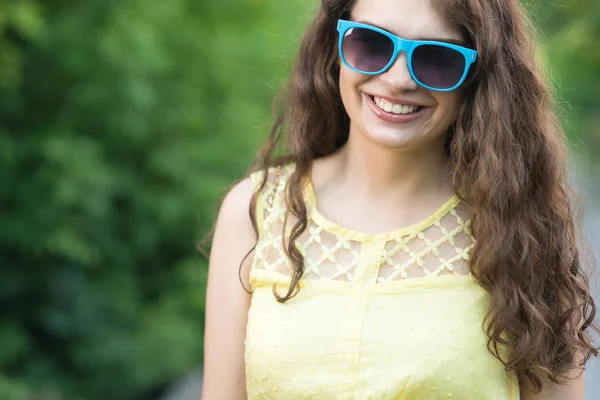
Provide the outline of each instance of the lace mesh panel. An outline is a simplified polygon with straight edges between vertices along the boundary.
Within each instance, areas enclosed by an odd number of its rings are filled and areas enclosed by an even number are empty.
[[[284,193],[285,185],[285,179],[281,179],[285,172],[271,167],[265,188],[263,188],[262,196],[263,200],[262,204],[264,209],[260,210],[264,216],[264,221],[263,226],[259,228],[260,233],[260,237],[257,243],[255,251],[255,267],[289,275],[292,271],[292,266],[286,255],[282,238],[282,231],[285,215]],[[261,182],[264,176],[262,172],[258,172],[254,181]]]
[[[377,282],[381,283],[418,277],[454,274],[469,274],[469,253],[475,243],[470,228],[470,222],[463,207],[460,205],[453,208],[441,218],[425,229],[394,238],[382,244],[381,256],[378,265],[374,265],[370,268],[379,268]],[[304,257],[305,263],[304,279],[309,280],[344,281],[352,281],[359,263],[362,243],[356,240],[351,240],[341,234],[328,231],[309,218],[307,229],[296,242],[296,246]],[[293,268],[285,253],[282,235],[286,209],[284,192],[287,179],[293,170],[288,168],[282,168],[278,177],[275,169],[270,170],[268,182],[263,192],[264,221],[255,254],[256,261],[254,268],[265,269],[290,276]],[[296,223],[296,219],[290,215],[287,222],[288,231]],[[262,175],[258,175],[254,182],[262,180]]]
[[[361,242],[352,241],[324,230],[309,219],[307,229],[296,242],[296,246],[304,257],[305,270],[304,279],[350,281],[357,266],[360,252]],[[275,170],[270,171],[267,187],[264,192],[265,218],[260,239],[256,246],[257,267],[273,271],[287,275],[291,274],[293,266],[288,259],[284,247],[288,244],[282,242],[282,235],[286,209],[284,191],[287,178],[292,171],[283,169],[280,173],[280,179],[277,179],[277,174]],[[288,232],[298,220],[290,215],[287,222]]]
[[[299,247],[305,259],[305,279],[330,280],[352,281],[359,259],[361,243],[356,241],[352,241],[340,236],[335,235],[325,230],[318,226],[310,219],[309,224],[306,234],[299,238]]]
[[[470,220],[466,220],[460,216],[458,207],[451,210],[443,217],[424,230],[387,242],[382,255],[382,263],[379,270],[378,282],[387,282],[400,279],[412,278],[421,276],[455,274],[469,274],[468,264],[469,252],[475,243],[470,230]]]

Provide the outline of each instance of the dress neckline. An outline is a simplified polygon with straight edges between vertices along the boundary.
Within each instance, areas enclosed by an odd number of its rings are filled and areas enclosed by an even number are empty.
[[[413,224],[386,232],[380,233],[366,233],[342,226],[329,220],[319,212],[316,202],[316,198],[314,188],[311,180],[308,176],[304,178],[304,194],[307,207],[308,216],[318,225],[322,228],[330,232],[354,241],[367,242],[373,242],[388,241],[393,239],[418,233],[424,230],[438,221],[460,203],[460,199],[455,193],[433,213],[424,219]]]

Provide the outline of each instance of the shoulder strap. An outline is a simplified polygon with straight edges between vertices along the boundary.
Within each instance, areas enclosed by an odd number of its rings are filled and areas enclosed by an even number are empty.
[[[257,194],[255,209],[256,220],[259,236],[261,235],[264,228],[265,220],[269,215],[273,208],[273,203],[277,194],[281,176],[281,166],[272,167],[267,170],[267,181],[261,192]],[[250,176],[255,191],[258,191],[264,178],[264,170],[253,172]]]
[[[274,180],[273,189],[270,194],[269,198],[267,202],[266,213],[263,218],[267,218],[272,211],[273,205],[274,200],[276,195],[277,194],[281,176],[281,166],[277,166],[275,169],[274,174]]]

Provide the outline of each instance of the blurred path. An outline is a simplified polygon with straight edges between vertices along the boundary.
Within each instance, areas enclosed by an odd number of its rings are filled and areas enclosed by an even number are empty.
[[[584,187],[586,191],[582,191],[582,197],[587,206],[585,211],[584,232],[592,247],[596,258],[597,265],[600,265],[600,172],[595,176],[581,181],[579,188]],[[586,398],[591,400],[600,399],[600,357],[594,357],[588,364],[585,375],[586,391]],[[590,278],[592,289],[595,293],[596,304],[600,306],[600,267]],[[600,326],[600,307],[597,309],[596,323]],[[600,337],[596,337],[595,343],[600,344]]]
[[[176,383],[168,394],[160,400],[201,400],[202,386],[202,370],[200,369],[191,372],[188,376],[183,378],[181,381]]]
[[[586,212],[584,226],[584,231],[594,250],[597,260],[600,261],[600,174],[594,178],[582,179],[577,186],[586,188],[582,193],[582,197],[586,205]],[[202,384],[202,373],[200,369],[192,372],[175,385],[169,394],[161,400],[200,400]],[[594,358],[589,363],[587,368],[585,377],[586,387],[586,399],[600,399],[600,358]],[[600,306],[600,274],[596,273],[592,278],[592,285],[595,292],[595,299]],[[597,321],[600,325],[600,308],[599,306]],[[596,338],[596,343],[600,343],[600,338]]]

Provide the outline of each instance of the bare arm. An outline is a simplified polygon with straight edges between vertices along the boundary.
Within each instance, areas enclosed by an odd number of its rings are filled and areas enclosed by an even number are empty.
[[[210,257],[206,301],[206,315],[204,345],[204,379],[202,399],[207,400],[246,400],[244,352],[244,343],[246,331],[247,315],[251,296],[243,289],[238,276],[240,264],[247,253],[255,244],[256,238],[248,213],[253,188],[250,180],[246,179],[235,186],[226,197],[219,213]],[[244,286],[248,288],[249,272],[252,256],[248,256],[242,267],[241,275]]]
[[[584,374],[582,373],[578,378],[571,380],[565,385],[559,385],[552,382],[547,379],[543,379],[543,390],[539,393],[533,393],[529,384],[524,385],[525,387],[521,388],[520,395],[521,400],[584,400]],[[571,378],[575,378],[580,372],[579,370],[574,370],[570,375]],[[525,382],[529,383],[526,379]]]

